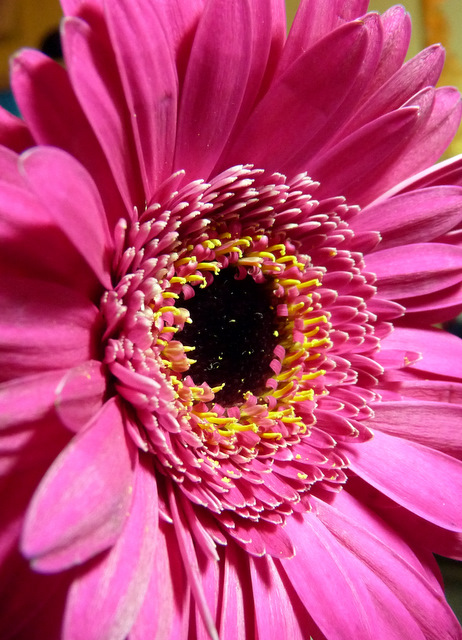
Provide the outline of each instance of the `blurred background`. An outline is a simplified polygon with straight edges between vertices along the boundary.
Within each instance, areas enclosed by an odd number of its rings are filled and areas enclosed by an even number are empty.
[[[61,13],[59,0],[0,0],[0,104],[15,113],[15,105],[9,89],[9,58],[18,49],[25,46],[40,49],[52,57],[60,58],[58,29]],[[447,53],[446,64],[440,84],[457,86],[462,91],[462,39],[460,35],[462,24],[462,0],[403,0],[402,3],[411,14],[413,23],[413,37],[409,53],[410,57],[426,46],[438,42],[443,43]],[[447,596],[458,617],[462,621],[462,565],[439,559],[444,574]],[[384,12],[393,5],[399,3],[388,0],[370,0],[370,11]],[[462,128],[446,155],[451,156],[462,152]],[[289,23],[295,14],[299,0],[286,0]]]

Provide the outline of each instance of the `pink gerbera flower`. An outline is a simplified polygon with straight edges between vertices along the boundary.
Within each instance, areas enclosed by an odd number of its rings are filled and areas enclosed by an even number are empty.
[[[462,307],[462,158],[431,167],[448,145],[460,123],[461,101],[455,89],[434,87],[444,61],[441,47],[431,47],[404,64],[411,24],[402,6],[366,15],[367,0],[303,0],[287,41],[283,0],[62,0],[65,69],[36,51],[24,50],[13,59],[12,85],[24,121],[0,113],[0,297],[2,520],[0,540],[0,634],[2,638],[89,640],[265,639],[404,640],[462,638],[460,628],[445,599],[433,552],[455,558],[462,556],[462,466],[461,461],[462,343],[434,326],[455,316]]]

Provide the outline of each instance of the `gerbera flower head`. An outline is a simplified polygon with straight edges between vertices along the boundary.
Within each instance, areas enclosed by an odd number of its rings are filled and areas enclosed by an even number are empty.
[[[462,349],[460,341],[434,326],[455,316],[462,307],[462,159],[434,165],[455,134],[461,115],[460,95],[453,88],[434,88],[443,64],[443,50],[435,45],[405,63],[411,24],[403,7],[368,14],[365,0],[303,0],[287,39],[282,0],[62,0],[65,68],[33,50],[23,50],[12,60],[12,86],[24,120],[0,113],[0,244],[2,316],[0,320],[2,493],[0,636],[7,638],[121,639],[274,638],[333,640],[462,638],[460,627],[446,602],[433,552],[461,559],[462,467],[461,461]]]

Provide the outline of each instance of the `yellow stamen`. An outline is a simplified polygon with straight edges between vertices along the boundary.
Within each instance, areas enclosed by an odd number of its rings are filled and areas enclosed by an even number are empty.
[[[197,266],[198,269],[208,271],[212,271],[216,274],[218,274],[220,270],[220,268],[219,264],[215,262],[213,263],[204,262],[200,262]]]
[[[282,434],[281,433],[273,432],[266,432],[261,434],[261,438],[268,439],[278,439],[282,438]]]
[[[187,256],[176,261],[175,266],[176,267],[180,266],[184,264],[188,264],[192,262],[196,262],[197,264],[197,258],[194,256]]]

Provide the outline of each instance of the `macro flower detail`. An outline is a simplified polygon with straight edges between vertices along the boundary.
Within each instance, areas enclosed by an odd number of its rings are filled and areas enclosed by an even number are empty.
[[[303,0],[287,39],[283,1],[165,0],[62,0],[65,68],[32,50],[21,50],[12,61],[12,84],[23,120],[0,114],[1,376],[0,384],[3,522],[1,529],[0,637],[87,640],[311,638],[315,640],[462,638],[461,627],[447,604],[433,552],[461,560],[462,466],[461,460],[462,350],[460,340],[436,327],[462,310],[462,159],[436,163],[457,130],[462,112],[459,94],[453,88],[434,88],[444,61],[441,47],[431,47],[405,63],[411,21],[402,7],[368,15],[365,0]]]
[[[258,556],[272,548],[275,555],[293,555],[294,549],[280,526],[294,510],[310,511],[310,495],[315,487],[337,491],[346,480],[347,460],[334,440],[359,442],[372,436],[360,420],[371,415],[366,401],[374,397],[373,391],[359,387],[360,376],[374,385],[383,368],[367,356],[376,350],[380,334],[387,334],[390,326],[370,316],[365,301],[374,296],[373,275],[361,272],[361,255],[336,248],[354,237],[345,219],[356,214],[342,203],[318,202],[311,197],[317,185],[302,175],[289,186],[281,175],[269,176],[248,167],[235,167],[207,183],[186,186],[189,203],[180,189],[162,206],[148,207],[135,225],[125,233],[125,221],[117,229],[124,244],[116,249],[118,288],[104,295],[101,307],[106,320],[108,337],[105,360],[114,377],[117,391],[135,409],[141,432],[135,432],[135,442],[153,455],[161,473],[177,482],[186,498],[208,511],[195,514],[199,521],[215,513],[223,531],[218,540],[226,532]],[[222,322],[216,334],[209,335],[216,311],[209,296],[202,305],[203,289],[214,292]],[[267,316],[245,343],[251,357],[238,352],[254,316]],[[341,390],[336,398],[339,380],[356,384],[355,393],[348,394],[348,410]],[[269,329],[260,358],[252,349],[252,341],[259,345],[265,326]],[[236,319],[247,287],[252,293],[246,300],[242,320]],[[232,340],[231,352],[215,355],[221,344]],[[252,371],[265,355],[266,363],[254,381]],[[194,357],[198,349],[200,359],[206,357],[204,372]],[[336,282],[339,266],[349,282]],[[204,338],[198,325],[199,311],[203,314]],[[187,307],[198,300],[198,307],[192,317]],[[290,230],[297,228],[296,246],[290,238]],[[259,291],[263,298],[258,298],[258,311],[251,311]],[[233,301],[225,312],[228,295]]]

